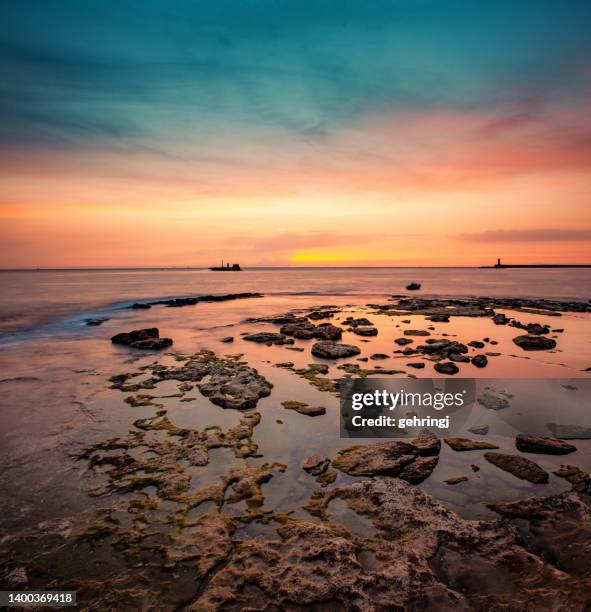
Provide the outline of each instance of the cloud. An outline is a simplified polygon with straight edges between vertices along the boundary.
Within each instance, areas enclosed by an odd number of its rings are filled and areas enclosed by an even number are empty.
[[[460,240],[468,242],[489,243],[528,242],[568,242],[591,241],[591,229],[542,228],[544,229],[528,229],[506,230],[501,229],[472,233],[465,233],[457,235]]]

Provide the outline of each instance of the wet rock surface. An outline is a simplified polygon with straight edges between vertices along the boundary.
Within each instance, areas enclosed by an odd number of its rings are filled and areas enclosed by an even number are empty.
[[[556,341],[550,338],[545,337],[545,336],[528,333],[517,337],[513,339],[513,342],[522,349],[528,351],[549,350],[556,347]]]
[[[353,345],[328,341],[322,341],[314,344],[311,350],[312,354],[318,357],[329,359],[333,359],[344,358],[360,354],[360,350],[359,347]]]
[[[142,350],[161,350],[167,348],[173,344],[173,340],[169,338],[160,338],[158,328],[146,328],[148,329],[133,330],[129,332],[118,333],[111,338],[112,344],[119,344]]]
[[[537,484],[548,482],[548,473],[541,468],[538,464],[524,457],[516,455],[489,452],[484,454],[484,458],[489,462],[503,470],[510,473],[518,478]]]
[[[576,446],[562,440],[554,438],[527,435],[523,434],[519,434],[515,439],[515,443],[518,450],[525,452],[542,454],[561,455],[567,454],[577,451]]]

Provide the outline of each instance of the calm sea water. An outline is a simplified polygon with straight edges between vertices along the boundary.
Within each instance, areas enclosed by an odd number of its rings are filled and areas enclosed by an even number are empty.
[[[75,315],[105,313],[134,301],[164,297],[256,291],[271,295],[296,295],[384,297],[405,292],[405,285],[412,281],[422,282],[422,289],[415,294],[426,296],[459,296],[476,295],[570,299],[589,299],[591,295],[591,269],[508,269],[504,270],[464,268],[258,268],[235,273],[218,273],[203,269],[20,271],[0,271],[0,336],[65,319]]]

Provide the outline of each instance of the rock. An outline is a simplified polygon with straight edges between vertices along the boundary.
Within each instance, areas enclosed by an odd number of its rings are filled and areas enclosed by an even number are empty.
[[[483,395],[477,398],[478,403],[484,406],[485,408],[493,410],[501,410],[507,408],[509,404],[508,400],[499,396],[495,395],[491,393],[485,392]]]
[[[434,433],[427,429],[423,429],[417,437],[411,440],[411,444],[415,447],[420,455],[425,456],[438,455],[441,447],[441,441]]]
[[[353,328],[353,332],[357,335],[362,336],[375,336],[379,333],[378,332],[377,328],[373,327],[365,326],[360,326]]]
[[[229,337],[225,337],[221,339],[220,338],[220,342],[225,343],[230,343],[234,342],[234,338],[231,336],[227,336]]]
[[[496,313],[492,318],[493,322],[497,325],[505,325],[509,323],[510,319],[506,317],[506,315],[502,313]]]
[[[370,356],[370,359],[375,360],[385,360],[390,358],[390,356],[386,354],[378,353],[376,353]]]
[[[295,364],[292,362],[280,362],[275,364],[275,367],[287,369],[289,369],[293,368]]]
[[[468,451],[475,450],[498,449],[499,447],[493,443],[483,440],[473,440],[466,438],[452,437],[445,439],[446,444],[456,451]]]
[[[311,350],[312,354],[318,357],[330,359],[344,358],[360,354],[360,350],[357,346],[329,341],[322,341],[314,344]]]
[[[556,341],[550,338],[544,336],[531,334],[528,333],[517,337],[513,339],[513,342],[522,349],[527,351],[540,350],[548,350],[556,347]]]
[[[575,446],[564,441],[556,438],[533,436],[522,434],[516,436],[515,442],[517,449],[524,452],[543,454],[560,455],[568,454],[576,451],[578,449]]]
[[[151,305],[147,303],[135,303],[130,306],[131,309],[150,309],[151,307]]]
[[[279,344],[277,345],[285,344],[286,340],[286,336],[280,333],[266,332],[258,332],[260,333],[249,334],[243,337],[244,340],[257,343],[272,344]]]
[[[406,364],[408,366],[417,369],[422,369],[425,367],[425,363],[423,362],[410,362]]]
[[[444,313],[437,313],[426,317],[428,321],[429,320],[435,322],[449,322],[449,315]]]
[[[326,472],[330,464],[330,459],[324,455],[320,454],[316,454],[311,456],[306,459],[302,466],[303,470],[309,473],[314,476],[318,476]]]
[[[537,558],[547,559],[566,577],[578,577],[581,585],[588,585],[590,544],[591,540],[591,513],[588,505],[581,496],[574,491],[569,491],[547,497],[532,497],[512,502],[489,504],[489,508],[500,514],[504,519],[521,522],[520,531],[524,532],[524,540],[532,543],[532,550]],[[590,598],[586,586],[581,604],[575,608],[583,609]],[[555,605],[557,609],[564,607],[569,610],[569,605],[563,606],[557,602]]]
[[[408,338],[401,337],[394,340],[394,342],[401,346],[403,346],[414,342],[412,339]]]
[[[127,332],[117,334],[111,338],[112,344],[120,344],[143,350],[161,350],[170,346],[173,344],[173,340],[169,338],[160,338],[158,328],[148,328],[146,329],[134,330]]]
[[[562,465],[558,470],[554,471],[554,474],[559,477],[564,478],[573,486],[573,490],[586,495],[591,495],[591,474],[582,470],[576,466],[566,465]]]
[[[311,416],[311,417],[324,415],[326,413],[326,409],[324,407],[316,406],[311,406],[306,403],[292,400],[288,400],[281,403],[281,404],[285,409],[294,410],[299,413],[304,415]]]
[[[459,362],[468,363],[471,361],[469,357],[465,355],[463,355],[456,353],[452,353],[448,355],[449,359],[454,362]]]
[[[435,364],[434,369],[439,373],[449,375],[453,375],[459,372],[458,368],[455,363],[451,362],[441,362]]]
[[[149,305],[163,305],[169,307],[180,307],[194,305],[198,304],[200,302],[220,302],[232,300],[254,298],[264,297],[261,293],[244,292],[246,293],[241,293],[221,295],[208,295],[192,297],[181,297],[154,301],[149,303]]]
[[[589,598],[588,555],[582,554],[589,547],[585,529],[590,519],[581,502],[574,506],[576,521],[568,521],[569,530],[576,526],[576,556],[567,563],[570,537],[548,538],[556,547],[556,554],[537,554],[508,521],[495,520],[481,521],[462,519],[422,490],[396,478],[381,477],[315,491],[306,509],[323,521],[281,516],[279,521],[269,521],[264,536],[238,540],[228,528],[208,533],[190,531],[188,537],[199,543],[212,539],[215,545],[226,544],[221,554],[191,547],[192,558],[184,558],[201,586],[195,591],[193,580],[174,604],[161,607],[191,611],[215,610],[320,611],[417,611],[466,612],[470,610],[583,610]],[[340,524],[339,515],[330,516],[334,501],[342,502],[349,517],[346,527]],[[155,599],[156,581],[143,601],[147,609]],[[101,605],[88,601],[93,610],[126,606]],[[563,521],[550,521],[553,530],[567,524]],[[536,520],[541,514],[537,507],[527,520]],[[353,531],[360,524],[365,530],[361,537]]]
[[[591,438],[591,428],[575,425],[561,424],[547,423],[546,426],[557,438],[566,439],[587,439]]]
[[[413,291],[418,290],[421,288],[421,284],[420,283],[412,282],[406,286],[406,289],[409,290]]]
[[[484,435],[488,434],[489,430],[489,426],[490,425],[487,424],[483,425],[477,425],[472,427],[468,429],[469,432],[474,434],[477,435]]]
[[[26,567],[20,566],[13,568],[4,578],[5,586],[11,589],[16,589],[20,587],[22,588],[28,584],[29,580]]]
[[[469,342],[468,345],[469,346],[476,348],[484,348],[485,344],[483,342],[474,340]]]
[[[430,336],[430,332],[425,330],[418,330],[408,329],[403,332],[405,336]]]
[[[458,476],[456,477],[452,477],[445,480],[444,482],[449,485],[454,485],[458,484],[462,482],[468,481],[468,478],[465,476]]]
[[[100,318],[93,318],[85,319],[85,322],[87,326],[98,326],[103,325],[101,324],[110,320],[110,319],[106,317],[102,317]]]
[[[329,340],[333,341],[340,340],[342,336],[342,330],[341,328],[331,324],[326,323],[318,326],[314,333],[314,337],[324,340]]]
[[[306,316],[310,319],[315,320],[319,320],[324,319],[331,318],[339,311],[326,309],[327,310],[316,310],[311,312]]]
[[[439,457],[437,456],[420,456],[411,463],[404,466],[397,477],[413,485],[421,483],[431,475],[438,463]]]
[[[484,355],[480,354],[474,356],[471,361],[474,366],[479,368],[483,368],[487,366],[488,362],[488,358]]]
[[[490,452],[484,454],[485,459],[494,465],[505,471],[510,473],[518,478],[531,482],[535,484],[539,484],[548,482],[548,473],[544,471],[541,467],[532,461],[524,457],[516,455]]]
[[[480,467],[478,465],[472,464],[470,466],[473,472],[477,472],[480,471]]]
[[[342,323],[351,327],[364,326],[373,326],[372,322],[366,318],[359,318],[347,317]]]
[[[332,463],[334,467],[352,476],[365,476],[388,475],[395,476],[399,474],[403,467],[415,461],[419,451],[411,444],[406,442],[396,440],[394,441],[383,441],[368,445],[348,447],[339,451]]]

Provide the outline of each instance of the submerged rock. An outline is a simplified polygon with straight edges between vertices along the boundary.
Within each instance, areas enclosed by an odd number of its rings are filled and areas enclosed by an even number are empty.
[[[577,425],[547,423],[546,426],[557,438],[566,439],[587,439],[591,438],[591,428],[589,428]]]
[[[85,319],[86,326],[98,326],[103,325],[101,324],[110,320],[108,317],[99,317],[97,318],[91,318]]]
[[[468,429],[469,432],[478,435],[484,435],[488,434],[489,430],[489,425],[487,424],[483,424],[485,425],[476,425]]]
[[[125,345],[133,348],[147,350],[161,350],[170,346],[173,344],[173,340],[169,338],[160,338],[158,328],[146,328],[148,329],[133,330],[129,332],[120,333],[115,335],[111,338],[112,343]]]
[[[515,440],[517,449],[524,452],[543,454],[560,455],[568,454],[576,451],[578,449],[575,446],[564,441],[556,438],[533,436],[523,434],[519,434]]]
[[[410,362],[406,364],[406,365],[415,369],[421,369],[425,368],[425,363],[423,362]]]
[[[509,407],[509,403],[507,399],[493,394],[485,392],[483,395],[477,398],[478,403],[488,409],[495,410],[501,410]]]
[[[461,483],[461,482],[465,482],[469,480],[466,476],[458,476],[456,477],[452,477],[445,480],[445,484],[451,485],[455,485]]]
[[[548,482],[548,473],[541,468],[538,464],[524,457],[516,455],[489,452],[484,454],[485,459],[494,465],[505,471],[510,473],[518,478],[531,482],[535,484],[539,484]]]
[[[318,357],[330,359],[344,358],[360,354],[361,350],[357,346],[329,341],[322,341],[314,344],[311,350],[312,354]]]
[[[550,338],[548,338],[542,335],[537,335],[528,333],[517,337],[513,339],[513,342],[522,349],[527,351],[540,350],[548,350],[556,347],[556,341]]]

